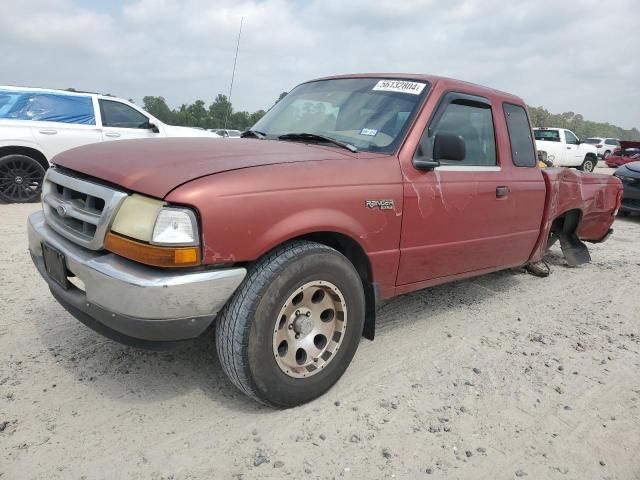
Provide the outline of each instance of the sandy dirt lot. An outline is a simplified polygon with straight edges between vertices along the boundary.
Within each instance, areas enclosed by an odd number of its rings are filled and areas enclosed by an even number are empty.
[[[511,270],[403,296],[387,304],[380,312],[377,340],[363,341],[352,365],[339,383],[321,399],[293,410],[279,411],[260,406],[238,393],[223,376],[210,334],[166,352],[147,352],[120,345],[93,333],[65,312],[53,299],[31,263],[27,251],[25,220],[39,205],[0,205],[0,312],[0,478],[5,479],[265,479],[269,478],[374,479],[384,478],[547,479],[640,479],[640,217],[616,220],[614,236],[607,243],[590,247],[594,263],[575,269],[566,268],[556,246],[547,257],[554,271],[548,279],[535,278],[521,270]]]

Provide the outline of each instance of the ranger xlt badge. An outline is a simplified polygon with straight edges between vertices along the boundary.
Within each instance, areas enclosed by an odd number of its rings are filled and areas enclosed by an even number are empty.
[[[375,208],[379,208],[381,210],[393,210],[394,208],[394,201],[392,200],[366,200],[365,203],[366,207],[371,209]]]

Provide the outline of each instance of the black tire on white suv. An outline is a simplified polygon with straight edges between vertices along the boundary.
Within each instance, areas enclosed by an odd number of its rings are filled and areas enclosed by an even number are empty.
[[[38,161],[29,156],[21,154],[10,154],[0,158],[0,200],[9,203],[28,203],[36,201],[40,198],[45,169]]]

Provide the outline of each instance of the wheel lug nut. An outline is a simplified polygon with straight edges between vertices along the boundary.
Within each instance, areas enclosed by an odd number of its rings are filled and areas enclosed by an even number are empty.
[[[306,312],[306,317],[310,317],[311,316],[311,312]]]
[[[293,329],[293,324],[289,324],[288,329],[291,329],[289,330]]]
[[[300,310],[296,310],[295,314],[298,316],[300,315]]]
[[[299,339],[300,335],[301,334],[296,334],[295,337],[297,339]]]

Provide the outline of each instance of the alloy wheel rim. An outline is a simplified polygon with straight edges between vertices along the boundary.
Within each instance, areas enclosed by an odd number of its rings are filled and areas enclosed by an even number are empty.
[[[334,359],[343,341],[347,323],[347,306],[342,293],[333,283],[318,280],[306,283],[294,291],[283,305],[274,324],[273,342],[273,352],[277,365],[284,374],[294,378],[306,378],[318,374]]]
[[[39,194],[43,176],[41,170],[31,162],[23,160],[11,160],[0,166],[0,192],[6,197],[15,201],[25,201],[34,199]]]

